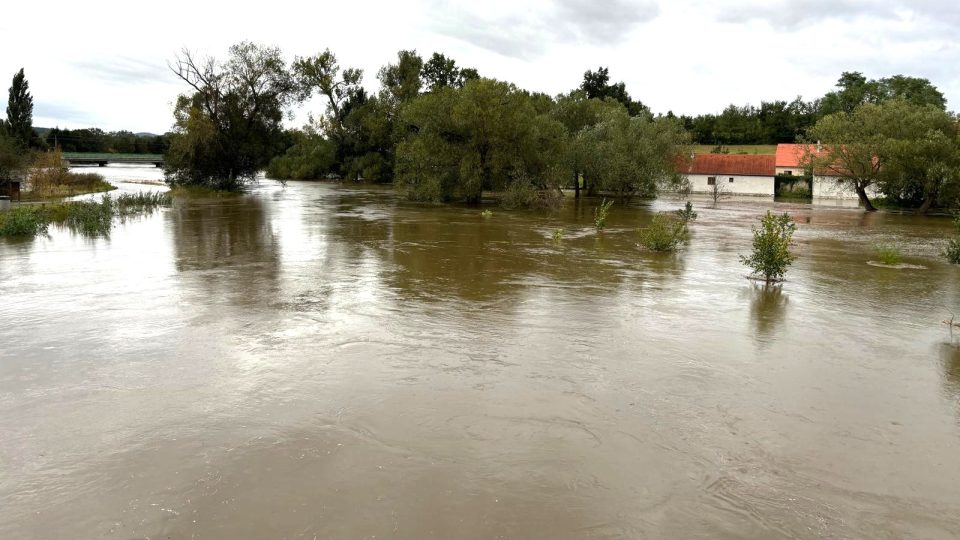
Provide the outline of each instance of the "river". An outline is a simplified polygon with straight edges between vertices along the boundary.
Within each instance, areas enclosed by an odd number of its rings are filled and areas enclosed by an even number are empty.
[[[263,181],[247,195],[175,201],[174,207],[117,224],[109,238],[87,239],[58,228],[32,241],[0,240],[0,538],[213,538],[957,538],[960,531],[960,340],[941,321],[960,311],[960,270],[937,255],[951,227],[948,219],[744,200],[697,204],[690,246],[674,255],[640,251],[634,233],[654,212],[680,208],[674,199],[614,205],[606,232],[593,232],[591,199],[550,213],[442,207],[404,203],[386,188]],[[737,256],[749,251],[751,223],[773,206],[795,216],[797,260],[782,287],[767,289],[747,279]],[[893,270],[869,265],[875,243],[898,241],[907,261],[926,269]],[[106,168],[109,179],[159,179],[159,170]],[[123,183],[124,190],[155,187]]]

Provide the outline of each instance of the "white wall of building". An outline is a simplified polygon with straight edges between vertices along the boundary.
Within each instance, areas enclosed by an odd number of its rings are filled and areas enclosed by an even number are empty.
[[[820,176],[815,176],[813,182],[813,198],[820,198],[851,199],[859,199],[856,193],[849,183],[838,183],[836,177]],[[873,198],[879,195],[875,186],[871,186],[866,190],[868,197]]]
[[[711,193],[714,187],[708,184],[708,178],[715,176],[717,183],[721,185],[725,193],[737,195],[774,196],[774,177],[768,176],[711,175],[688,174],[687,177],[690,183],[692,193]]]

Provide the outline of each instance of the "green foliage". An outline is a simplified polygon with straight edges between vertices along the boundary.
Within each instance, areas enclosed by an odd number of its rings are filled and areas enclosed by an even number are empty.
[[[459,68],[456,64],[455,60],[435,51],[430,59],[423,64],[421,77],[423,85],[431,91],[446,87],[455,87],[462,88],[467,82],[480,78],[477,70],[470,68]]]
[[[902,256],[900,250],[895,245],[887,244],[878,244],[874,246],[875,254],[881,263],[887,265],[896,265],[902,262]]]
[[[606,222],[609,216],[610,210],[614,203],[613,199],[609,201],[604,197],[599,207],[594,208],[594,221],[595,227],[598,232],[602,232],[606,226]]]
[[[944,250],[943,254],[948,260],[950,262],[954,264],[960,264],[960,212],[955,216],[954,223],[956,229],[954,238],[948,241],[948,243]]]
[[[677,186],[684,178],[677,170],[674,157],[686,153],[687,136],[678,121],[664,118],[652,120],[644,116],[630,116],[622,109],[607,109],[601,116],[599,122],[582,130],[577,136],[575,144],[578,157],[582,164],[585,179],[596,189],[613,192],[621,196],[635,195],[645,197],[655,196],[661,186]]]
[[[694,221],[698,218],[698,214],[693,210],[693,206],[691,202],[687,201],[684,208],[676,211],[677,215],[685,224]]]
[[[682,244],[687,242],[689,236],[688,225],[688,220],[681,215],[673,214],[657,213],[653,217],[649,226],[638,231],[640,245],[652,251],[663,252],[674,251]]]
[[[266,168],[266,173],[268,177],[281,180],[292,179],[304,180],[309,179],[320,179],[336,170],[337,150],[335,143],[312,130],[297,132],[294,136],[295,143],[282,155],[274,157]]]
[[[789,266],[796,257],[790,252],[790,245],[796,226],[789,214],[775,215],[768,210],[762,219],[759,227],[753,226],[753,250],[750,256],[740,256],[741,262],[750,268],[754,274],[763,278],[767,282],[778,281],[782,280]]]
[[[160,207],[169,206],[172,201],[171,193],[149,193],[124,194],[114,199],[108,195],[99,200],[79,201],[46,205],[22,205],[0,214],[0,236],[33,236],[46,233],[50,224],[60,224],[77,233],[91,237],[108,235],[112,227],[114,217],[125,217],[137,214],[149,213]]]
[[[73,129],[52,128],[44,136],[44,143],[50,148],[59,148],[65,152],[110,153],[115,154],[165,154],[169,148],[170,138],[169,134],[163,135],[137,134],[127,131],[105,132],[99,128]]]
[[[27,157],[24,153],[15,139],[5,133],[5,130],[0,127],[0,182],[20,175],[27,161]]]
[[[484,218],[490,218],[493,216],[493,212],[488,209],[486,209],[481,212],[481,216]]]
[[[563,229],[559,228],[558,228],[553,231],[552,236],[553,240],[556,242],[560,242],[562,241],[564,237],[564,233]]]
[[[227,190],[238,190],[255,177],[283,147],[284,135],[281,123],[287,106],[297,98],[298,87],[278,49],[243,42],[230,47],[228,61],[221,63],[214,60],[198,61],[186,50],[176,59],[174,71],[194,92],[179,97],[174,111],[175,125],[165,163],[167,181],[172,185],[194,185]]]
[[[956,117],[932,105],[917,105],[898,98],[877,104],[867,103],[856,106],[851,112],[842,112],[824,117],[810,131],[810,137],[824,141],[823,151],[809,157],[810,167],[825,175],[835,177],[858,193],[861,202],[867,210],[875,209],[867,197],[866,188],[876,185],[886,197],[899,206],[913,206],[925,211],[935,205],[954,202],[960,192],[960,132]]]
[[[48,228],[48,221],[44,213],[40,207],[32,205],[24,205],[0,213],[0,237],[8,236],[11,237],[30,236],[30,237],[46,233]]]
[[[538,190],[554,189],[562,170],[562,145],[565,141],[565,133],[561,124],[547,115],[537,113],[531,96],[510,84],[490,79],[480,79],[467,82],[462,89],[442,87],[418,97],[402,108],[401,119],[406,135],[396,150],[396,187],[410,199],[436,202],[461,201],[478,204],[485,190],[501,191],[512,189],[517,196],[506,203],[524,203],[529,185]]]
[[[6,110],[6,120],[0,123],[0,130],[5,131],[16,143],[20,148],[25,150],[29,147],[34,136],[32,125],[33,99],[29,91],[29,84],[26,80],[22,67],[14,76],[8,94],[8,102]]]
[[[595,71],[588,70],[584,74],[580,90],[584,92],[588,99],[612,99],[622,104],[631,116],[651,116],[649,109],[642,102],[633,100],[627,91],[623,82],[610,84],[609,69],[601,66]]]

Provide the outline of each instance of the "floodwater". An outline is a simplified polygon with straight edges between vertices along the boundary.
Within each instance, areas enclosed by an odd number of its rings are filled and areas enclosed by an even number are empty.
[[[57,229],[35,241],[0,241],[0,538],[217,539],[260,538],[956,538],[960,534],[960,341],[941,321],[960,311],[960,271],[936,255],[950,228],[948,219],[782,204],[798,220],[797,261],[783,287],[768,289],[748,280],[736,256],[749,250],[751,222],[774,203],[730,200],[713,209],[703,200],[689,247],[675,255],[641,252],[632,232],[656,211],[678,208],[675,199],[615,205],[606,233],[592,232],[592,200],[551,213],[498,211],[484,219],[477,208],[413,205],[398,200],[388,189],[264,181],[248,195],[176,201],[175,207],[118,224],[109,238],[88,239]],[[907,262],[926,268],[899,270],[870,266],[873,244],[899,241]],[[111,178],[160,176],[110,167]]]

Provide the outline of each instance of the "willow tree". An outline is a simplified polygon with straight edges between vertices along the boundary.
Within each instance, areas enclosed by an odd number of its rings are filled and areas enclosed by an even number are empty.
[[[174,112],[175,123],[165,164],[166,180],[172,184],[200,185],[220,189],[234,190],[253,180],[274,155],[283,150],[284,138],[282,120],[287,107],[297,100],[297,86],[278,49],[243,42],[230,47],[227,61],[220,62],[213,58],[199,59],[185,49],[171,66],[175,75],[188,85],[193,92],[179,96]]]
[[[855,191],[862,206],[868,211],[876,210],[866,192],[873,186],[890,198],[903,204],[914,205],[925,211],[935,204],[956,196],[960,177],[960,143],[956,118],[935,105],[915,105],[899,98],[875,104],[869,103],[858,105],[851,113],[843,112],[830,115],[820,120],[807,132],[810,138],[822,141],[825,150],[807,158],[818,175],[835,177],[839,183]]]
[[[562,151],[557,147],[565,140],[562,124],[544,114],[538,114],[530,95],[511,84],[490,79],[479,79],[466,82],[462,89],[441,86],[413,100],[402,111],[402,124],[408,135],[397,148],[397,187],[409,197],[416,200],[480,202],[485,190],[503,191],[517,186],[537,190],[554,190],[561,168],[559,162]]]
[[[583,130],[578,138],[579,153],[587,158],[584,168],[584,176],[599,189],[625,196],[654,197],[661,187],[678,185],[684,179],[676,166],[677,157],[688,153],[689,137],[677,120],[667,118],[651,119],[643,115],[630,117],[625,110],[621,108],[607,111],[600,122]]]

